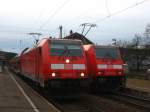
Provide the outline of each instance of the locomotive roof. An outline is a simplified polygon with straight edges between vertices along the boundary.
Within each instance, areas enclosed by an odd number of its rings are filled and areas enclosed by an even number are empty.
[[[72,39],[60,39],[56,38],[58,39],[50,39],[51,42],[56,43],[65,43],[78,44],[80,43],[81,45],[81,41],[80,40]]]
[[[76,32],[72,34],[68,36],[67,36],[63,38],[70,39],[74,39],[81,40],[84,45],[93,44],[94,44],[94,43],[83,35]]]
[[[38,44],[43,40],[49,40],[54,42],[58,41],[63,42],[81,42],[81,40],[76,39],[72,39],[60,38],[55,38],[47,37],[45,38],[44,38],[38,42]]]
[[[28,52],[36,48],[36,47],[40,46],[44,43],[46,43],[44,42],[48,40],[53,42],[54,43],[62,43],[66,44],[64,43],[77,44],[82,44],[82,41],[81,40],[71,39],[67,39],[61,38],[63,39],[57,38],[44,38],[38,42],[38,44],[30,48],[27,48],[22,51],[23,54]]]
[[[96,48],[120,48],[118,46],[114,46],[106,45],[95,45]]]

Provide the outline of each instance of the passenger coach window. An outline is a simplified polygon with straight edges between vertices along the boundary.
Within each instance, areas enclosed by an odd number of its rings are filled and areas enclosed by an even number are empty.
[[[51,46],[51,55],[56,56],[82,56],[82,49],[80,44],[73,44],[75,45],[71,44],[66,44],[68,43],[64,44],[65,43],[61,44],[51,44],[50,48]]]
[[[119,56],[119,54],[118,49],[114,48],[96,48],[96,57],[99,58],[118,58]]]

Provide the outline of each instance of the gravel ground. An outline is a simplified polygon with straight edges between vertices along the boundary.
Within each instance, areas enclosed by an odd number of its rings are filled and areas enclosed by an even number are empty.
[[[142,91],[149,92],[150,94],[150,80],[134,79],[128,78],[127,81],[127,87],[137,89]]]
[[[100,107],[102,111],[103,112],[147,112],[147,111],[139,109],[136,108],[131,105],[126,104],[122,102],[107,98],[104,97],[100,95],[95,95],[97,96],[91,95],[85,95],[81,97],[84,99],[85,102],[86,100],[85,104],[91,105],[95,107]]]

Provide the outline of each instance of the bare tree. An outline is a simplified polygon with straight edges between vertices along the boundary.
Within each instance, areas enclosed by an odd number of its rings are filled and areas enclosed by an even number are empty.
[[[146,28],[145,26],[144,39],[143,40],[145,44],[150,43],[150,24],[147,24]]]
[[[120,47],[127,48],[129,45],[130,47],[130,41],[124,40],[118,40],[116,43],[116,45]]]
[[[135,34],[135,35],[131,42],[131,47],[138,48],[138,46],[142,44],[142,36],[139,34]]]

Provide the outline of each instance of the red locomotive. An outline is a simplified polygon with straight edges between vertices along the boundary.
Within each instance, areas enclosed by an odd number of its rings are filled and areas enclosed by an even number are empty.
[[[92,90],[111,90],[118,89],[122,86],[125,86],[125,76],[123,66],[124,63],[120,55],[119,48],[112,46],[106,46],[88,45],[84,45],[84,49],[86,52],[88,64],[89,75],[90,75],[92,79],[91,86]]]
[[[87,81],[88,77],[87,72],[87,67],[85,54],[81,41],[77,40],[65,39],[60,39],[44,38],[35,47],[31,49],[25,50],[21,53],[20,58],[20,60],[21,74],[25,76],[39,84],[41,87],[45,87],[49,88],[54,87],[63,87],[67,88],[68,85],[68,87],[75,86],[79,87],[82,82]]]

